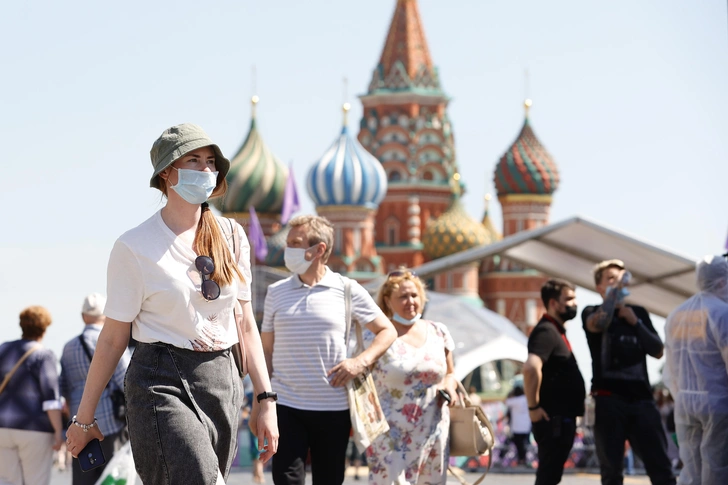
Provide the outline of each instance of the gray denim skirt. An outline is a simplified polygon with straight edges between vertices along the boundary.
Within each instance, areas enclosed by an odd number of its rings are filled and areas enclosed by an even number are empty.
[[[147,344],[138,342],[126,375],[125,390],[128,410],[127,417],[132,451],[137,472],[145,485],[215,484],[219,470],[226,481],[236,449],[238,423],[243,399],[242,384],[229,349],[215,352],[196,352],[161,343]]]

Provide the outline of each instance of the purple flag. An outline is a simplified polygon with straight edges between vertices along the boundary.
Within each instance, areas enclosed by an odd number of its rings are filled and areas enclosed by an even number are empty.
[[[281,222],[282,226],[285,226],[291,218],[292,214],[300,210],[300,205],[296,188],[293,170],[293,166],[291,161],[289,168],[289,173],[284,192],[284,196],[282,205]]]
[[[253,206],[250,206],[250,227],[248,232],[248,236],[254,248],[255,256],[257,260],[264,261],[268,252],[266,240],[260,223]]]

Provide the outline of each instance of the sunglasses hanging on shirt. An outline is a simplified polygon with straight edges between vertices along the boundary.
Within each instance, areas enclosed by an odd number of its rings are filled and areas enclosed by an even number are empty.
[[[198,256],[195,261],[196,269],[200,272],[202,279],[200,287],[201,295],[208,301],[216,300],[220,295],[220,288],[218,284],[209,277],[214,272],[215,268],[214,261],[208,256]]]

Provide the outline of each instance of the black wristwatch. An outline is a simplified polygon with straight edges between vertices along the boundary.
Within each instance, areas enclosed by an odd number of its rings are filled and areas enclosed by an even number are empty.
[[[265,392],[258,394],[256,398],[259,404],[262,400],[271,398],[274,402],[278,400],[278,396],[276,392]]]
[[[530,411],[534,411],[540,408],[541,407],[540,404],[538,404],[533,407],[528,407],[529,412]]]

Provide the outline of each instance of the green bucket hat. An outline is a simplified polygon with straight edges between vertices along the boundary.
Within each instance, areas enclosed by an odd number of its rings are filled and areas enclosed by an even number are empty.
[[[208,146],[212,147],[215,153],[216,161],[216,169],[220,174],[218,178],[227,176],[230,166],[230,161],[224,157],[219,147],[214,144],[202,128],[197,125],[189,123],[185,123],[166,129],[154,143],[150,152],[151,162],[155,171],[150,180],[150,187],[161,189],[158,175],[175,161],[191,151]]]

